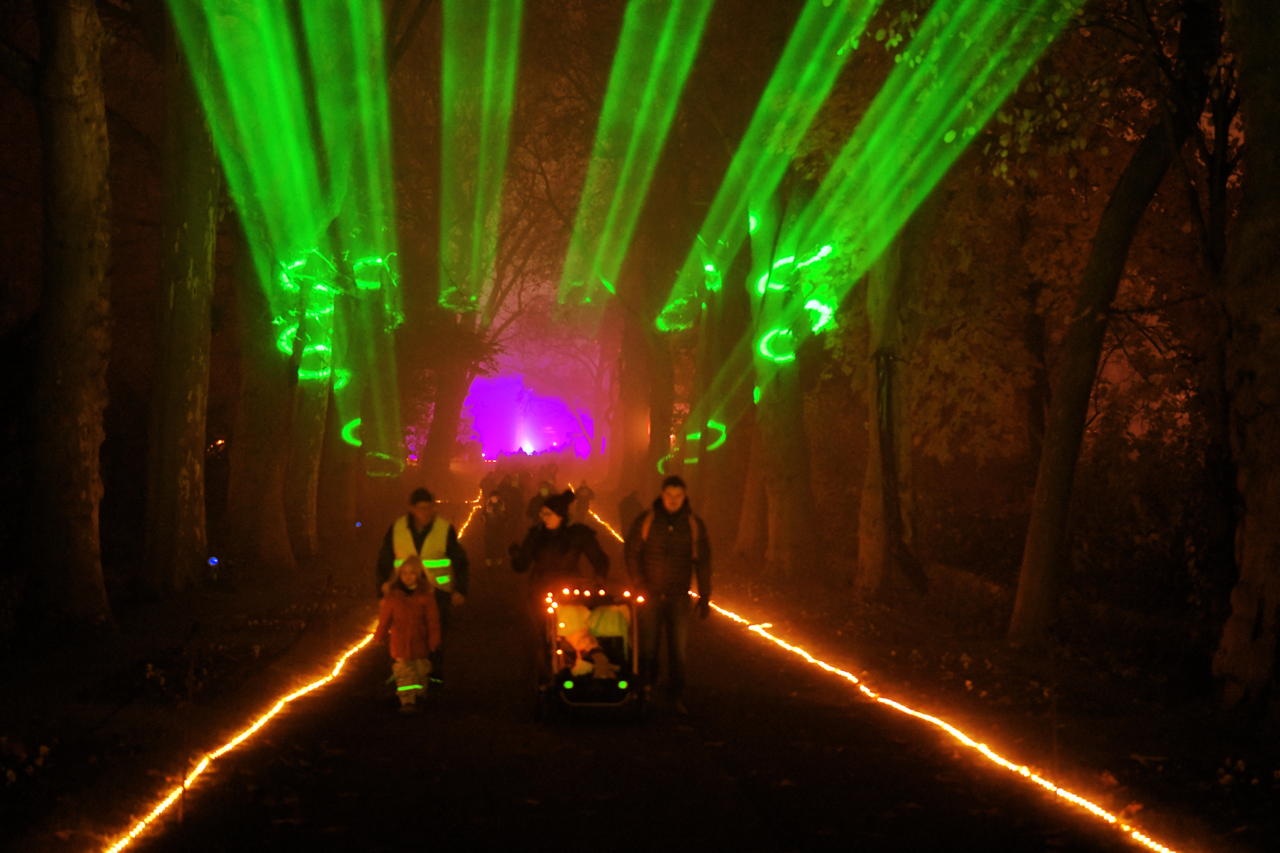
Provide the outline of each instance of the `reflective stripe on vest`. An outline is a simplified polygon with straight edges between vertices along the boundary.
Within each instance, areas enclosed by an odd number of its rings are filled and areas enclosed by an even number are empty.
[[[437,516],[424,540],[420,550],[415,550],[412,535],[407,515],[398,518],[393,528],[393,546],[395,554],[394,566],[398,569],[406,558],[415,554],[421,557],[429,582],[434,586],[449,592],[452,588],[450,570],[451,562],[446,555],[449,526],[448,522]]]

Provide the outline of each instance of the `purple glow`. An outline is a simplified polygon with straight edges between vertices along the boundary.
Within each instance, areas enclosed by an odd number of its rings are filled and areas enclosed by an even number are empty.
[[[595,424],[585,410],[576,411],[561,398],[539,395],[526,384],[523,375],[509,374],[492,377],[478,377],[472,382],[464,407],[464,414],[471,419],[476,440],[480,442],[485,459],[495,459],[504,454],[523,452],[531,455],[547,451],[558,451],[571,447],[577,458],[584,459],[591,455]]]

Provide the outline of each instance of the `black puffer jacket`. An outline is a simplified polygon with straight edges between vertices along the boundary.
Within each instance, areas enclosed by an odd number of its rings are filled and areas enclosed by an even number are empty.
[[[629,577],[652,595],[685,595],[689,591],[691,582],[696,574],[698,595],[707,600],[711,598],[711,554],[705,527],[701,519],[692,513],[688,499],[675,514],[668,514],[660,498],[655,500],[650,510],[640,514],[632,524],[624,546]],[[645,533],[646,520],[650,518],[647,535]]]
[[[558,585],[568,580],[585,578],[580,562],[584,557],[591,566],[595,578],[602,581],[608,576],[609,560],[599,545],[595,531],[582,524],[563,524],[555,530],[550,530],[540,523],[531,528],[522,543],[511,551],[513,569],[519,573],[530,572],[532,582],[540,594],[542,586]]]

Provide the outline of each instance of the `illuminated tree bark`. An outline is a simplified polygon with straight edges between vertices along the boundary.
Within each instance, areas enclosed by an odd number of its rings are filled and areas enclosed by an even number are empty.
[[[169,95],[165,160],[167,197],[162,240],[166,251],[163,293],[158,319],[158,346],[155,358],[155,384],[151,401],[146,530],[146,576],[148,585],[156,592],[173,592],[191,586],[207,556],[204,471],[211,332],[211,313],[219,188],[219,173],[208,130],[177,45],[171,43],[166,52],[166,76]]]
[[[421,465],[429,487],[439,490],[449,481],[449,465],[456,448],[462,408],[472,376],[470,364],[449,364],[443,366],[436,374],[436,392],[431,423],[426,444],[423,451]]]
[[[765,388],[757,412],[757,432],[760,442],[759,460],[767,503],[767,542],[764,553],[766,570],[780,578],[794,578],[811,569],[816,553],[816,533],[809,459],[809,445],[805,431],[800,373],[796,363],[781,366]]]
[[[669,340],[666,336],[655,334],[651,329],[645,328],[644,343],[648,353],[648,392],[649,441],[646,454],[642,464],[644,472],[656,471],[657,461],[668,452],[673,428],[673,408],[675,400],[674,377],[674,368]]]
[[[1107,314],[1117,292],[1131,243],[1147,208],[1175,156],[1196,125],[1205,100],[1209,71],[1221,48],[1216,0],[1185,0],[1177,66],[1179,79],[1155,122],[1138,145],[1114,189],[1101,218],[1064,339],[1054,381],[1009,636],[1016,641],[1037,641],[1045,636],[1054,618],[1070,549],[1068,516],[1074,473],[1107,324]]]
[[[858,541],[858,573],[854,584],[857,595],[866,599],[883,595],[896,571],[902,571],[921,593],[926,587],[925,576],[909,545],[909,521],[904,517],[902,492],[909,464],[909,450],[899,403],[901,381],[898,376],[903,347],[904,330],[901,313],[914,266],[901,263],[901,240],[891,245],[866,277],[866,299],[869,324],[868,347],[868,455],[859,512]]]
[[[286,474],[285,509],[291,545],[295,556],[301,558],[313,556],[319,552],[317,512],[320,469],[329,405],[330,389],[327,383],[299,383],[294,397],[292,419],[292,438]]]
[[[266,301],[244,247],[245,258],[236,277],[238,317],[241,345],[241,388],[232,441],[228,509],[230,549],[250,578],[265,572],[290,574],[296,565],[288,534],[284,502],[295,498],[285,494],[285,478],[289,449],[290,421],[296,368],[278,353]]]
[[[1245,131],[1243,196],[1226,266],[1226,303],[1232,327],[1227,363],[1231,400],[1231,424],[1241,512],[1236,529],[1236,558],[1239,574],[1231,599],[1232,609],[1213,662],[1214,674],[1223,681],[1225,703],[1232,705],[1266,699],[1276,682],[1280,618],[1280,469],[1280,370],[1280,259],[1274,249],[1280,239],[1280,117],[1274,108],[1280,95],[1280,74],[1274,60],[1274,46],[1280,34],[1280,20],[1268,5],[1257,0],[1230,0],[1227,5],[1232,43],[1238,52],[1242,112]]]
[[[647,334],[641,320],[625,307],[619,306],[622,324],[621,345],[617,369],[618,401],[616,407],[609,452],[616,466],[613,471],[620,493],[625,494],[637,488],[644,500],[657,473],[648,459],[651,429],[649,405],[649,368]]]
[[[103,490],[98,452],[104,439],[103,414],[107,400],[106,371],[109,347],[107,266],[110,246],[107,127],[100,61],[103,31],[93,0],[54,0],[38,4],[42,49],[38,94],[44,192],[43,289],[40,310],[32,524],[29,532],[36,593],[50,622],[107,623],[111,616],[102,573],[99,539],[99,508]]]
[[[743,485],[740,513],[733,552],[750,562],[762,559],[767,545],[768,519],[768,500],[764,483],[760,430],[753,423],[749,430],[749,450],[744,487]]]
[[[331,397],[325,408],[326,420],[317,486],[317,514],[319,521],[318,542],[323,549],[332,550],[346,545],[351,539],[355,530],[354,523],[360,520],[358,498],[363,475],[359,469],[360,451],[341,439],[343,424],[335,402]]]

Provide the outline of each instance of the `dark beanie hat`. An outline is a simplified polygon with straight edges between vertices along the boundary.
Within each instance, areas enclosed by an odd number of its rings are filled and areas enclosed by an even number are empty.
[[[561,493],[552,495],[546,498],[543,503],[544,506],[563,518],[568,518],[569,512],[569,505],[574,499],[574,494],[572,490],[567,490]]]

